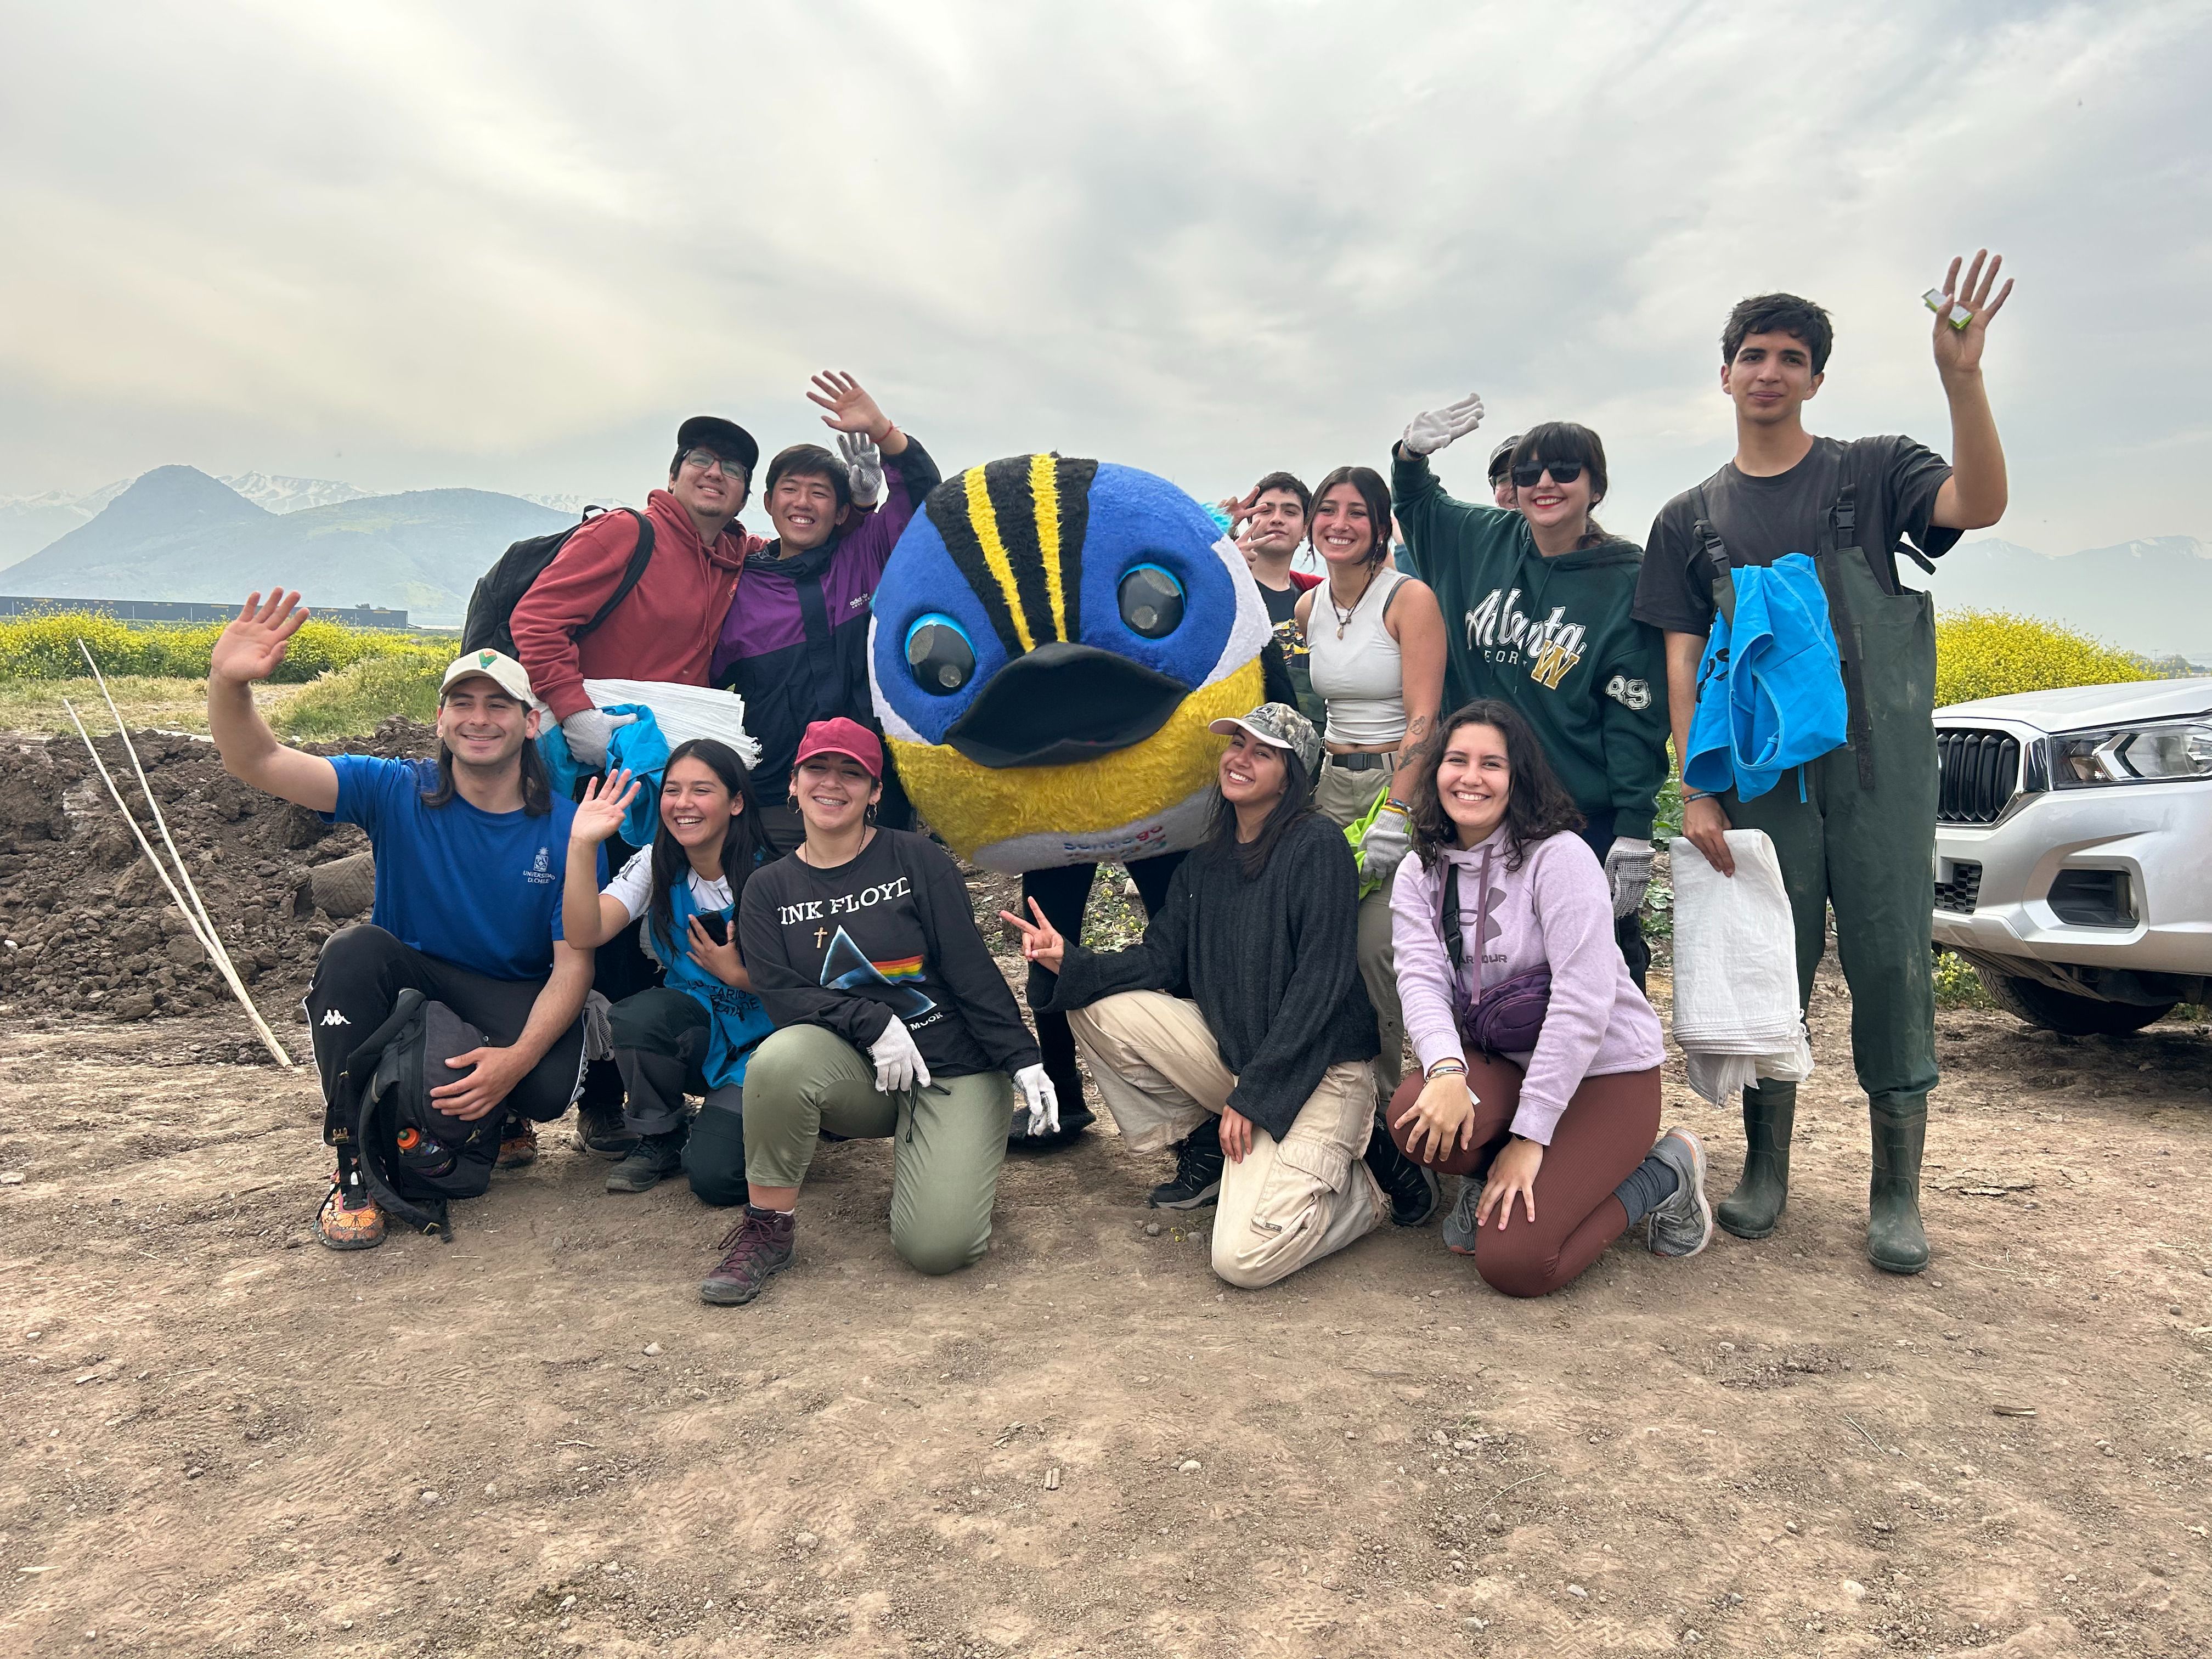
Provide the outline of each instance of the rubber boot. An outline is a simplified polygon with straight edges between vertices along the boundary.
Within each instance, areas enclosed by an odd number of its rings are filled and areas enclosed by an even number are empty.
[[[1765,1239],[1775,1231],[1786,1203],[1796,1085],[1771,1081],[1744,1091],[1742,1097],[1747,1150],[1742,1173],[1735,1191],[1715,1209],[1719,1225],[1734,1236],[1751,1240]]]
[[[1923,1096],[1879,1096],[1870,1104],[1872,1159],[1867,1250],[1873,1265],[1886,1272],[1900,1274],[1918,1274],[1929,1263],[1930,1254],[1920,1214],[1918,1200],[1926,1123],[1926,1098]]]

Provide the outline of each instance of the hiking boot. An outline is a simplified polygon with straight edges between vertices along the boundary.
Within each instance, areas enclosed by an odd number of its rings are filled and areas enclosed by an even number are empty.
[[[1708,1160],[1699,1139],[1689,1129],[1679,1126],[1668,1130],[1650,1153],[1674,1171],[1677,1177],[1677,1190],[1652,1211],[1648,1219],[1648,1247],[1654,1255],[1684,1259],[1701,1252],[1711,1243],[1715,1225],[1712,1209],[1704,1188]]]
[[[1219,1142],[1218,1119],[1210,1114],[1199,1127],[1176,1146],[1176,1170],[1174,1177],[1152,1189],[1146,1200],[1151,1207],[1191,1210],[1216,1204],[1226,1160]]]
[[[639,1137],[625,1125],[620,1103],[585,1101],[578,1102],[575,1143],[579,1149],[593,1155],[611,1159],[625,1158],[635,1148]]]
[[[367,1249],[382,1244],[387,1226],[382,1210],[364,1193],[349,1194],[334,1174],[330,1190],[316,1218],[314,1231],[318,1241],[327,1248],[343,1251]]]
[[[1485,1182],[1474,1176],[1459,1176],[1459,1186],[1453,1206],[1442,1224],[1442,1238],[1447,1249],[1456,1254],[1474,1255],[1480,1231],[1477,1212]]]
[[[1095,1115],[1079,1103],[1070,1109],[1063,1106],[1059,1130],[1032,1136],[1026,1131],[1029,1115],[1026,1104],[1018,1104],[1007,1141],[1009,1152],[1047,1152],[1060,1150],[1075,1144],[1085,1131],[1095,1121]]]
[[[539,1149],[536,1125],[525,1118],[509,1116],[501,1127],[500,1145],[494,1165],[498,1169],[513,1169],[526,1166],[536,1161]]]
[[[1915,1097],[1886,1096],[1871,1107],[1872,1157],[1867,1250],[1873,1265],[1887,1273],[1910,1275],[1925,1269],[1930,1254],[1919,1211],[1918,1196],[1926,1123],[1925,1095]]]
[[[740,1223],[717,1246],[725,1252],[717,1266],[699,1285],[702,1301],[714,1305],[743,1305],[757,1297],[769,1278],[791,1266],[794,1258],[794,1214],[762,1210],[748,1203]]]
[[[1440,1206],[1441,1183],[1437,1172],[1409,1158],[1392,1139],[1378,1112],[1363,1159],[1389,1201],[1394,1224],[1411,1228],[1425,1224]]]
[[[1765,1239],[1774,1232],[1786,1202],[1796,1097],[1796,1084],[1770,1081],[1743,1091],[1743,1117],[1746,1133],[1746,1158],[1738,1186],[1715,1210],[1718,1225],[1737,1237],[1750,1240]]]
[[[633,1194],[646,1192],[664,1179],[682,1171],[683,1152],[688,1134],[681,1128],[660,1133],[640,1136],[633,1151],[611,1170],[604,1183],[610,1193]]]

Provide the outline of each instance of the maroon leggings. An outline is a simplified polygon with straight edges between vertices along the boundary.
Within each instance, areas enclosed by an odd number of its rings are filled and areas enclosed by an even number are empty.
[[[1576,1278],[1627,1227],[1626,1212],[1614,1189],[1642,1163],[1657,1138],[1662,1105],[1659,1071],[1654,1070],[1585,1078],[1559,1120],[1532,1188],[1537,1218],[1531,1224],[1519,1200],[1502,1231],[1494,1209],[1474,1252],[1477,1270],[1492,1287],[1516,1297],[1544,1296]],[[1509,1139],[1523,1073],[1510,1061],[1470,1053],[1468,1081],[1477,1097],[1470,1147],[1454,1147],[1429,1167],[1480,1180]],[[1409,1077],[1394,1095],[1388,1116],[1393,1139],[1411,1156],[1407,1133],[1397,1121],[1418,1097],[1425,1079]]]

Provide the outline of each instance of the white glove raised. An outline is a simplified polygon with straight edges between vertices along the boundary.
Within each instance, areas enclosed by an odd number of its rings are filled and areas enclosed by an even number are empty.
[[[1027,1133],[1032,1136],[1057,1132],[1060,1126],[1056,1090],[1042,1064],[1033,1064],[1012,1073],[1012,1079],[1027,1105],[1030,1114]]]
[[[1654,847],[1650,840],[1620,837],[1612,842],[1602,865],[1612,891],[1613,914],[1617,921],[1639,909],[1653,874]]]
[[[1418,413],[1405,428],[1401,442],[1409,453],[1425,455],[1435,453],[1478,428],[1486,411],[1480,395],[1473,394],[1437,410]]]
[[[1362,875],[1389,883],[1410,848],[1410,820],[1403,809],[1387,804],[1372,821],[1362,843]]]
[[[572,757],[583,766],[599,768],[605,765],[611,735],[618,727],[635,722],[635,714],[612,715],[595,708],[577,712],[560,722],[560,728]]]
[[[921,1054],[910,1033],[896,1015],[891,1017],[881,1035],[871,1044],[869,1053],[875,1067],[875,1088],[886,1094],[902,1093],[916,1087],[928,1087],[932,1079]]]
[[[854,505],[870,507],[880,502],[885,492],[885,474],[878,446],[864,434],[840,433],[837,441],[848,470]]]

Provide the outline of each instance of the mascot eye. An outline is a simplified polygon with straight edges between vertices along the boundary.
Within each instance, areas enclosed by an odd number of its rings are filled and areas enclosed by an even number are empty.
[[[946,696],[961,690],[973,678],[976,662],[974,648],[964,629],[957,621],[941,613],[930,613],[918,619],[908,631],[905,650],[908,667],[918,686],[932,695]]]
[[[1121,618],[1132,630],[1146,638],[1160,639],[1174,632],[1181,625],[1186,608],[1183,585],[1170,573],[1157,564],[1146,563],[1135,566],[1123,576],[1117,590]]]

